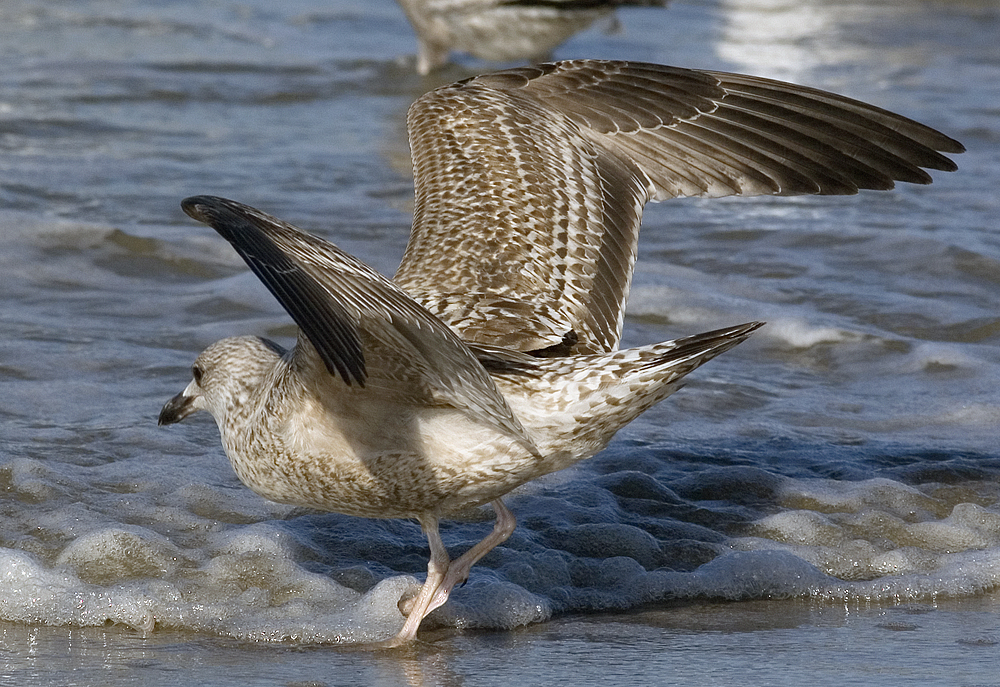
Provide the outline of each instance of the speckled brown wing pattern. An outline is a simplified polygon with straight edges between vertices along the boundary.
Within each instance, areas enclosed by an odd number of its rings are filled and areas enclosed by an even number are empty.
[[[646,183],[638,169],[587,140],[577,126],[527,93],[503,90],[474,83],[439,90],[412,107],[409,122],[416,183],[415,230],[395,280],[419,302],[456,329],[465,340],[524,351],[543,349],[561,343],[571,332],[580,341],[575,352],[610,351],[617,343],[622,313],[620,305],[629,286]]]
[[[960,153],[962,145],[932,129],[881,109],[826,92],[755,77],[634,63],[581,60],[514,69],[471,79],[427,93],[411,107],[408,118],[416,188],[413,232],[395,281],[467,341],[529,352],[554,347],[561,353],[602,353],[617,348],[633,268],[642,207],[646,201],[681,196],[851,194],[863,188],[888,189],[897,181],[928,183],[931,177],[921,168],[953,170],[955,165],[938,151]]]
[[[448,404],[504,431],[530,447],[523,428],[474,354],[446,327],[389,280],[334,245],[256,209],[231,200],[209,196],[198,196],[185,199],[181,205],[188,215],[211,226],[231,244],[292,317],[311,346],[297,345],[295,356],[318,356],[318,361],[302,361],[307,368],[323,369],[350,385],[359,384],[386,398],[401,399],[420,405]]]

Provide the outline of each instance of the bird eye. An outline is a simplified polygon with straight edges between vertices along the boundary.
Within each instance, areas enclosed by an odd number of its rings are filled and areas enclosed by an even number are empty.
[[[202,379],[203,375],[203,371],[200,366],[196,365],[192,367],[192,374],[195,382],[200,386]]]

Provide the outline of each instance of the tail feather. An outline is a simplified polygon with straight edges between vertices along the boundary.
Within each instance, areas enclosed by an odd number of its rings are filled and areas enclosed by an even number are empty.
[[[742,342],[754,331],[766,323],[760,322],[753,322],[707,332],[653,345],[647,348],[654,354],[641,366],[645,368],[654,368],[664,366],[672,367],[693,363],[693,369]]]
[[[543,454],[547,456],[546,471],[561,469],[592,455],[606,446],[615,433],[651,406],[667,397],[681,386],[681,380],[694,369],[743,341],[764,323],[752,322],[661,343],[609,353],[561,358],[537,358],[521,355],[511,357],[479,351],[480,359],[489,358],[488,368],[497,385]]]
[[[628,390],[629,397],[625,409],[615,414],[623,427],[647,409],[675,392],[683,386],[682,381],[688,374],[710,360],[746,340],[753,331],[763,326],[764,322],[752,322],[744,324],[707,332],[632,350],[638,352],[641,359],[639,363],[632,366],[623,366],[620,384]],[[622,351],[626,356],[630,351]]]

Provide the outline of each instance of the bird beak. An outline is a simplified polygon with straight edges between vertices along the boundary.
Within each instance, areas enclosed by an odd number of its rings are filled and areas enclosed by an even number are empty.
[[[195,396],[188,396],[181,392],[166,402],[161,411],[158,418],[158,425],[161,426],[178,423],[197,410],[194,404]]]

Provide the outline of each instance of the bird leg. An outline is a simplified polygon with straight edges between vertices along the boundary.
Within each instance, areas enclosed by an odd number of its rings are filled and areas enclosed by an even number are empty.
[[[487,553],[510,537],[516,526],[516,518],[499,498],[492,502],[497,518],[493,531],[481,541],[457,559],[451,562],[440,537],[437,519],[429,517],[420,523],[428,539],[431,553],[426,581],[416,596],[406,604],[407,620],[398,634],[392,639],[379,643],[379,646],[388,648],[401,646],[413,640],[424,617],[447,601],[453,588],[468,578],[470,568]]]
[[[467,579],[472,566],[491,550],[505,541],[510,537],[516,526],[516,518],[499,498],[492,502],[497,519],[492,532],[485,538],[461,556],[450,563],[446,575],[437,589],[425,612],[427,614],[444,604],[448,599],[453,588]]]
[[[430,611],[429,606],[449,569],[450,559],[440,537],[437,518],[427,516],[426,520],[421,519],[422,528],[427,536],[430,548],[430,557],[427,577],[417,596],[408,604],[409,608],[408,617],[402,628],[395,637],[379,644],[384,647],[396,647],[411,642],[415,637],[421,621]]]

